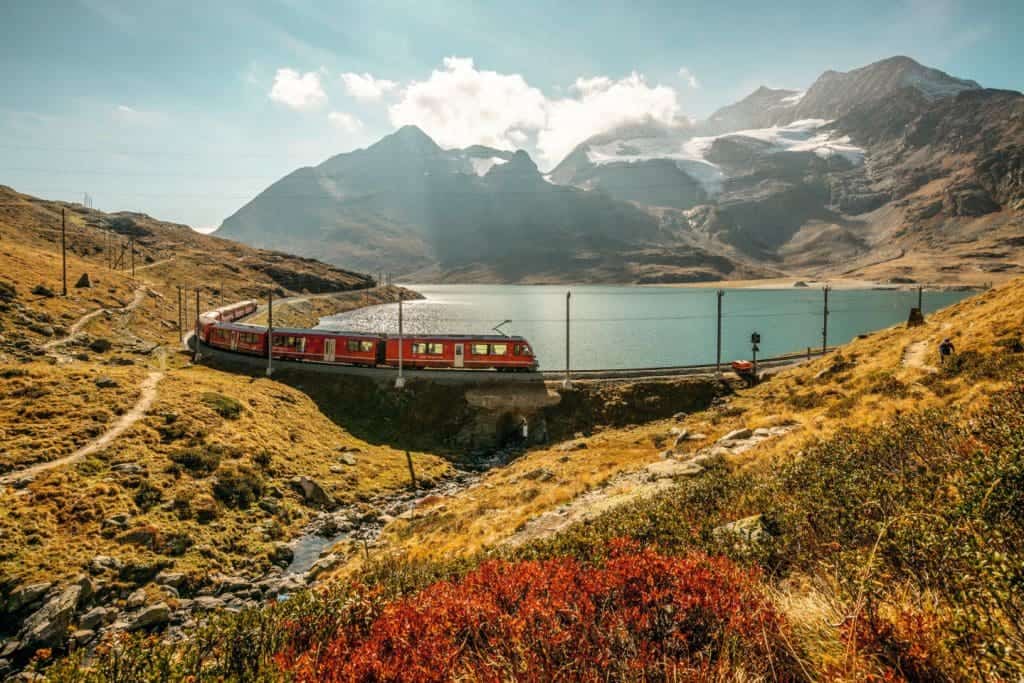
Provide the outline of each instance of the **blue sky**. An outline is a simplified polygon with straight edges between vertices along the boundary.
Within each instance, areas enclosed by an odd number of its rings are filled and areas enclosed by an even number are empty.
[[[404,123],[417,123],[446,147],[480,142],[505,147],[524,146],[546,170],[589,133],[652,111],[656,118],[702,118],[762,85],[803,89],[825,69],[847,70],[899,53],[989,87],[1024,89],[1024,3],[931,0],[873,2],[550,2],[319,2],[311,0],[122,3],[118,0],[7,0],[0,9],[0,58],[6,87],[0,89],[0,183],[49,198],[79,200],[88,191],[98,209],[139,211],[200,227],[213,227],[271,182],[292,170],[370,143]]]

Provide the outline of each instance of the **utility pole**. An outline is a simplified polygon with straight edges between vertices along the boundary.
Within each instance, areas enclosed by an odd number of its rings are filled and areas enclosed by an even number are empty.
[[[61,242],[62,248],[62,286],[63,296],[67,297],[67,279],[66,256],[66,235],[65,210],[62,206]]]
[[[917,309],[921,312],[923,318],[923,287],[919,285],[918,290],[918,304]]]
[[[566,359],[565,378],[563,384],[563,386],[567,388],[571,386],[570,357],[570,309],[571,291],[567,291],[566,296]]]
[[[269,378],[272,374],[272,350],[273,344],[272,323],[273,289],[270,289],[268,293],[268,313],[267,336],[267,365],[266,374]]]
[[[195,294],[195,317],[194,351],[193,362],[198,363],[200,356],[200,351],[199,347],[200,341],[200,289],[196,287]]]
[[[826,284],[823,290],[824,299],[823,312],[822,348],[822,354],[825,354],[827,349],[828,331],[828,320],[829,312],[828,303],[830,287]]]
[[[129,242],[130,254],[131,275],[134,280],[135,274],[135,259],[134,238],[130,238]]]
[[[404,388],[405,382],[403,374],[403,349],[404,345],[403,314],[403,301],[404,297],[403,292],[399,292],[398,305],[398,376],[395,383],[396,390]]]
[[[722,302],[724,294],[724,290],[720,289],[717,292],[717,321],[716,344],[716,374],[721,374],[721,360],[722,338]]]
[[[183,336],[183,318],[182,295],[182,288],[180,285],[177,286],[178,320],[179,344],[182,340]]]
[[[417,486],[417,483],[412,457],[409,451],[407,449],[405,452],[407,460],[411,481],[411,486],[414,490]]]

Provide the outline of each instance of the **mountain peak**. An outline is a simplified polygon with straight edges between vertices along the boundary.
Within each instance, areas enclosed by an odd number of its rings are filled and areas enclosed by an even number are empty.
[[[375,149],[400,150],[400,152],[423,155],[435,155],[443,151],[430,136],[417,126],[413,125],[405,125],[394,132],[384,137],[368,149]]]

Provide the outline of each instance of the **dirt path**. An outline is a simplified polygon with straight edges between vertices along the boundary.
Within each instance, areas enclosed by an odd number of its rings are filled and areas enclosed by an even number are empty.
[[[902,366],[906,367],[922,369],[931,372],[938,372],[937,368],[927,363],[930,356],[929,352],[930,346],[929,341],[918,341],[910,344],[905,348],[901,362]]]
[[[44,349],[49,350],[61,346],[70,342],[77,338],[88,323],[97,317],[105,313],[127,313],[132,311],[140,305],[144,299],[147,289],[143,286],[136,289],[132,301],[124,307],[116,308],[109,308],[105,307],[94,310],[82,316],[71,326],[67,335],[59,339],[50,341],[43,345]]]
[[[70,464],[106,447],[144,416],[156,398],[158,384],[165,374],[160,371],[152,371],[140,385],[141,392],[138,400],[131,409],[118,418],[111,428],[92,441],[70,454],[55,460],[41,463],[0,476],[0,484],[9,484],[19,479],[31,477],[53,468]]]

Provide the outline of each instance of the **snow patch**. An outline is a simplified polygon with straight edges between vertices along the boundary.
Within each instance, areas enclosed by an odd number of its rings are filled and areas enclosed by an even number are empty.
[[[780,102],[787,105],[793,105],[797,103],[803,99],[806,94],[806,91],[801,91],[797,93],[786,97],[781,99]]]
[[[487,174],[492,167],[506,163],[508,160],[497,157],[490,157],[488,158],[474,158],[470,159],[473,170],[476,175],[481,177]]]

